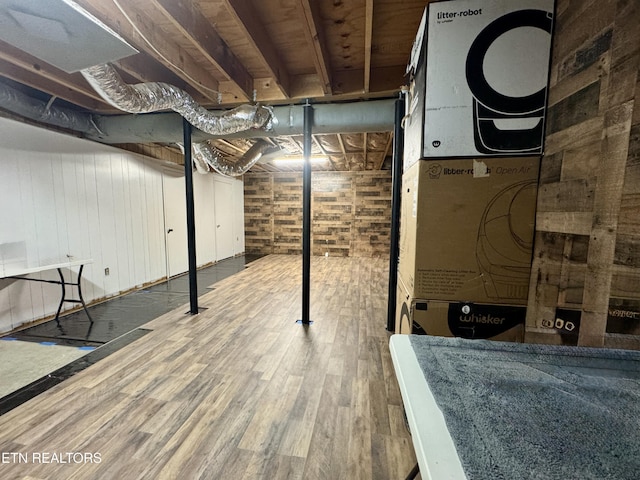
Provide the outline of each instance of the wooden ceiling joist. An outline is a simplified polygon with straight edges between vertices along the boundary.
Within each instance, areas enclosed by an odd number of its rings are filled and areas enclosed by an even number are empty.
[[[269,36],[260,19],[245,0],[224,0],[229,12],[235,19],[240,29],[242,29],[248,41],[250,42],[269,72],[279,90],[285,98],[290,98],[290,81],[289,74],[277,50]]]
[[[312,47],[314,64],[321,81],[324,94],[332,94],[332,75],[328,52],[326,47],[326,43],[318,9],[318,2],[311,0],[300,0],[301,8],[303,12],[303,17],[306,23],[304,30],[307,40]]]
[[[121,70],[128,73],[140,82],[164,82],[185,90],[189,88],[188,83],[176,75],[159,63],[147,55],[139,54],[118,60],[116,64]]]
[[[368,93],[370,90],[371,68],[372,41],[373,31],[373,0],[366,0],[365,29],[364,61],[364,93]]]
[[[317,138],[317,136],[313,135],[312,134],[312,139],[315,144],[316,144],[318,148],[322,153],[324,155],[328,158],[332,168],[330,169],[335,170],[339,170],[339,168],[337,168],[330,155],[324,148],[321,143]]]
[[[138,50],[143,51],[163,64],[179,77],[189,83],[202,94],[217,103],[219,89],[218,82],[180,46],[169,39],[162,31],[153,25],[149,16],[123,0],[106,1],[102,0],[77,0],[78,4],[93,14],[104,23],[111,26],[121,36]],[[125,13],[126,17],[118,8],[114,8],[114,4],[120,6]]]
[[[166,17],[190,42],[202,55],[218,69],[246,96],[245,100],[251,100],[253,96],[253,78],[206,18],[201,14],[199,9],[192,0],[152,0],[151,3],[164,13]],[[146,4],[149,0],[143,0]]]
[[[393,141],[393,133],[389,132],[388,135],[388,139],[385,148],[384,153],[381,158],[378,165],[377,164],[375,170],[381,170],[385,160],[388,155],[392,145]]]
[[[367,169],[368,157],[368,133],[364,131],[363,136],[363,152],[364,164],[364,168]]]

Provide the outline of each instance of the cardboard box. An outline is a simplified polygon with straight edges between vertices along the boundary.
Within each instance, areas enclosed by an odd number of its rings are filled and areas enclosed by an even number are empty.
[[[539,157],[515,157],[449,160],[422,160],[413,165],[403,176],[402,205],[401,209],[399,275],[406,286],[411,297],[432,300],[497,304],[525,305],[528,295],[535,216],[539,162]]]
[[[448,337],[459,337],[471,339],[488,339],[502,341],[522,342],[524,338],[524,325],[526,313],[526,307],[519,306],[497,305],[469,303],[455,303],[412,299],[408,294],[405,286],[399,280],[396,313],[396,333],[405,334],[424,334]]]
[[[405,100],[405,114],[403,126],[404,134],[403,157],[403,171],[406,171],[423,156],[423,137],[425,102],[426,64],[425,57],[427,9],[425,8],[417,35],[414,41],[410,61],[407,66],[406,75],[408,79],[409,87]]]
[[[410,81],[405,128],[405,162],[407,168],[419,158],[533,155],[542,153],[555,2],[551,0],[456,0],[430,3],[425,11],[426,20],[421,23],[407,70]]]

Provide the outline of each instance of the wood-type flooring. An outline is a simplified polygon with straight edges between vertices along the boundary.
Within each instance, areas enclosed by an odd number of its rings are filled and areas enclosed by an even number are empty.
[[[311,267],[311,326],[296,324],[301,315],[301,256],[270,255],[250,264],[247,269],[215,284],[215,289],[199,298],[201,313],[192,316],[185,305],[142,326],[153,331],[33,399],[0,417],[0,478],[16,480],[253,479],[403,479],[415,463],[410,436],[405,427],[402,404],[390,356],[386,327],[387,260],[367,258],[312,257]]]

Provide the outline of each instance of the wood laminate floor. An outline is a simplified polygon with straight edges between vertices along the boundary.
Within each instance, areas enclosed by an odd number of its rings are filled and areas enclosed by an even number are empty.
[[[190,316],[185,305],[142,326],[153,331],[0,418],[0,478],[14,480],[101,479],[403,479],[415,463],[411,441],[405,426],[400,396],[389,352],[386,326],[387,264],[385,259],[313,257],[311,265],[311,327],[294,323],[301,316],[301,257],[272,255],[251,263],[246,270],[215,284],[215,289],[200,297],[201,314]]]

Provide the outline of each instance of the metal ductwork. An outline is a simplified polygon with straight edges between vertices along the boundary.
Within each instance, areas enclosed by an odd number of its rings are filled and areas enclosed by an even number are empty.
[[[219,151],[212,146],[206,141],[193,144],[194,162],[196,168],[199,173],[207,173],[213,170],[222,175],[233,177],[242,175],[247,172],[250,168],[262,158],[264,154],[271,150],[279,150],[264,140],[258,139],[255,144],[246,151],[238,161],[234,162],[230,162],[223,157]]]
[[[161,82],[150,82],[132,85],[124,82],[116,70],[108,64],[103,64],[81,70],[82,75],[106,102],[121,110],[131,113],[148,113],[166,110],[172,110],[178,113],[195,127],[204,132],[214,135],[226,135],[252,129],[259,129],[268,130],[272,127],[273,117],[269,108],[258,105],[243,105],[219,115],[214,114],[201,106],[185,91],[172,85]]]
[[[330,104],[314,104],[314,134],[330,134],[392,131],[394,124],[394,99],[384,99]],[[95,116],[95,121],[102,134],[88,134],[87,138],[105,143],[145,143],[156,142],[177,143],[182,141],[182,119],[180,115],[169,112],[143,115],[129,115]],[[250,130],[222,136],[209,134],[198,130],[193,131],[193,142],[201,142],[207,139],[220,138],[253,138],[303,135],[303,105],[273,106],[274,126],[269,130]]]
[[[21,116],[81,133],[86,138],[106,144],[135,143],[182,143],[182,116],[176,113],[151,113],[144,115],[101,115],[84,113],[53,105],[53,97],[48,103],[28,96],[0,81],[0,107]],[[277,106],[268,110],[272,119],[270,131],[253,129],[217,135],[197,130],[193,130],[193,136],[196,165],[200,162],[199,171],[215,170],[222,174],[234,176],[244,173],[261,158],[272,153],[268,142],[258,142],[234,164],[225,160],[206,140],[214,138],[253,138],[303,135],[303,105]],[[333,104],[314,104],[314,134],[377,132],[393,130],[395,99],[386,99]],[[210,114],[216,120],[226,118],[247,111],[235,109],[221,114]],[[237,122],[233,128],[238,128]]]
[[[133,85],[126,84],[113,67],[106,64],[83,69],[81,73],[94,89],[109,103],[119,109],[132,113],[147,113],[170,109],[180,114],[190,123],[207,134],[226,135],[253,129],[269,130],[273,124],[273,116],[270,109],[257,105],[242,105],[232,110],[216,115],[197,104],[189,94],[175,86],[160,82],[151,82]],[[214,171],[226,176],[238,176],[243,174],[261,158],[262,154],[270,145],[260,140],[246,152],[237,163],[228,162],[219,152],[206,142],[193,143],[193,162],[198,172],[203,174]]]
[[[1,82],[0,83],[0,107],[6,110],[24,117],[59,127],[83,133],[88,137],[100,136],[104,134],[98,130],[92,116],[88,114],[53,105],[54,97],[47,103],[38,99],[33,98]]]
[[[182,117],[176,113],[151,113],[144,115],[109,115],[89,114],[58,107],[28,96],[0,81],[0,108],[30,119],[47,123],[82,133],[88,139],[108,144],[137,143],[182,143]],[[394,99],[385,99],[332,104],[314,104],[314,134],[324,134],[378,132],[393,130],[394,114]],[[303,135],[303,105],[297,105],[272,107],[274,124],[269,131],[259,130],[250,130],[222,136],[213,135],[197,130],[192,131],[194,143],[214,138],[254,138]]]
[[[193,131],[193,142],[200,142],[212,138],[283,136],[303,135],[303,109],[301,105],[269,108],[255,105],[243,105],[221,114],[212,113],[199,105],[184,91],[167,83],[154,82],[132,85],[124,83],[115,69],[108,65],[99,65],[82,70],[83,76],[106,101],[117,108],[132,113],[148,113],[171,109],[178,113],[200,131]],[[314,133],[355,133],[388,131],[393,129],[395,99],[376,101],[326,105],[320,104],[314,105]],[[118,116],[100,117],[98,125],[103,134],[90,138],[108,143],[137,143],[160,142],[176,143],[181,141],[182,119],[177,115],[168,113],[142,116]]]

